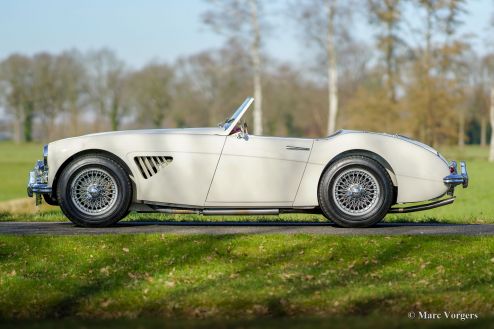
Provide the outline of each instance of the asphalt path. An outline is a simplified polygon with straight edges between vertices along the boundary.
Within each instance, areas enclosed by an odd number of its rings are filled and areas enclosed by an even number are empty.
[[[213,235],[226,234],[296,234],[300,233],[326,235],[449,235],[494,235],[494,224],[469,224],[409,223],[383,223],[371,228],[348,229],[336,227],[330,223],[292,222],[265,222],[261,223],[255,222],[176,222],[157,221],[153,222],[120,222],[113,226],[104,228],[87,228],[77,227],[69,222],[0,222],[0,234],[17,235],[83,235],[106,234],[147,234],[152,233],[175,234],[209,234]]]

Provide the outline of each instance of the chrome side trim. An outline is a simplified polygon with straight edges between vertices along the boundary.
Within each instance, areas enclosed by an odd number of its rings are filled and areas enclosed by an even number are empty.
[[[279,209],[203,209],[202,214],[206,216],[211,215],[279,215],[280,212]]]
[[[412,206],[403,207],[399,208],[392,208],[387,212],[390,213],[405,213],[414,212],[431,209],[451,204],[455,201],[456,197],[450,197],[452,198],[442,199],[444,200],[435,201],[424,204]]]
[[[288,150],[301,151],[310,151],[310,148],[302,147],[300,147],[288,145],[287,147],[286,145],[286,149]]]

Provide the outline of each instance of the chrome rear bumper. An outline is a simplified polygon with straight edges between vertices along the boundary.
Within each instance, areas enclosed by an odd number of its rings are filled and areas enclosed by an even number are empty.
[[[453,195],[454,189],[457,185],[461,185],[465,188],[467,188],[469,183],[469,178],[465,162],[460,160],[460,173],[458,173],[456,161],[451,161],[450,168],[451,174],[443,178],[444,183],[448,186],[448,190],[447,194]]]

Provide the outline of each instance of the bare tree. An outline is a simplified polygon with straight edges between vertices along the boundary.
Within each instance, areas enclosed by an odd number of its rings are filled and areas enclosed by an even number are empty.
[[[170,109],[172,94],[173,70],[167,65],[163,64],[150,64],[140,70],[134,73],[129,77],[128,87],[129,91],[130,103],[136,111],[138,119],[141,123],[150,123],[156,128],[161,128],[166,114]]]
[[[61,110],[69,119],[69,125],[64,125],[68,132],[69,131],[68,135],[78,135],[80,127],[79,126],[81,108],[84,108],[87,102],[87,92],[88,86],[87,73],[81,55],[76,51],[71,51],[69,52],[64,52],[56,57],[56,63],[60,88],[62,92],[61,106]]]
[[[34,113],[33,79],[32,60],[25,56],[14,54],[5,59],[1,64],[0,75],[0,79],[3,83],[5,107],[12,115],[14,119],[14,140],[18,143],[22,141],[32,141],[32,130]]]
[[[368,0],[370,18],[370,22],[381,30],[378,35],[378,48],[383,54],[386,67],[386,80],[388,88],[388,96],[391,103],[396,103],[397,99],[397,87],[399,74],[398,69],[398,49],[402,41],[399,34],[401,28],[402,20],[403,0]]]
[[[329,0],[326,3],[328,21],[327,26],[327,48],[328,70],[328,85],[329,103],[328,126],[328,135],[329,135],[335,132],[336,120],[338,108],[338,85],[337,64],[334,39],[334,21],[336,5],[335,7],[336,0],[331,1]]]
[[[34,100],[34,106],[42,122],[44,127],[42,136],[50,140],[54,139],[55,135],[55,123],[57,116],[61,111],[61,104],[63,101],[63,85],[60,81],[55,62],[55,56],[48,53],[38,53],[33,58],[33,72],[34,76],[33,80]]]
[[[238,106],[238,101],[248,93],[251,88],[249,81],[245,81],[245,77],[250,74],[250,55],[235,42],[231,42],[222,49],[202,52],[179,60],[175,66],[176,79],[175,83],[176,89],[174,96],[175,100],[173,107],[177,109],[185,107],[189,108],[194,107],[197,111],[192,116],[188,116],[189,122],[194,120],[196,124],[215,126],[229,115],[228,111]]]
[[[253,84],[255,101],[254,106],[254,134],[258,135],[262,135],[263,126],[262,93],[262,82],[261,33],[261,25],[260,18],[262,15],[262,7],[260,1],[256,0],[208,0],[214,7],[213,9],[204,13],[203,18],[204,23],[210,26],[215,30],[219,32],[225,32],[231,37],[235,38],[246,39],[250,49],[250,55],[253,68]]]
[[[485,88],[489,91],[490,95],[489,109],[489,113],[491,129],[490,149],[489,156],[489,161],[494,163],[494,128],[493,130],[494,124],[494,54],[489,54],[484,57],[482,62],[483,70],[483,77],[485,76],[486,85],[489,87]]]
[[[124,79],[125,73],[124,64],[111,50],[103,49],[89,55],[88,67],[89,75],[91,82],[89,86],[89,91],[92,104],[97,108],[100,116],[105,117],[109,119],[112,130],[118,130],[122,118],[125,114],[126,108],[123,103]]]
[[[491,135],[490,145],[489,160],[490,162],[494,162],[494,64],[494,60],[493,56],[488,56],[486,64],[487,71],[489,75],[491,87],[490,90],[490,115]],[[494,14],[491,20],[491,27],[494,27]]]
[[[494,86],[492,86],[490,90],[490,121],[491,127],[494,127]],[[490,148],[489,159],[490,162],[494,162],[494,132],[491,132]]]
[[[302,23],[304,34],[303,40],[317,46],[324,55],[324,61],[326,66],[328,99],[328,110],[327,133],[332,134],[336,129],[336,123],[338,111],[338,66],[336,45],[337,41],[340,47],[344,40],[349,38],[346,32],[351,19],[350,10],[348,10],[349,2],[338,2],[338,0],[299,0],[289,5],[289,15],[295,19],[297,24]],[[336,17],[344,18],[346,24],[338,24]]]
[[[249,0],[251,11],[250,15],[253,33],[253,41],[251,45],[251,53],[253,65],[254,73],[253,84],[254,82],[254,96],[255,100],[254,109],[254,134],[258,135],[262,135],[263,128],[262,123],[262,96],[261,73],[261,61],[260,50],[261,44],[260,33],[260,29],[258,17],[258,0]]]

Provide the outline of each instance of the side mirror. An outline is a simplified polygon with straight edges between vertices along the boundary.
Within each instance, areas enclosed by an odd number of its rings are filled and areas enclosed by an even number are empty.
[[[240,131],[237,136],[237,138],[247,140],[249,139],[248,130],[248,126],[246,122],[239,124]]]

